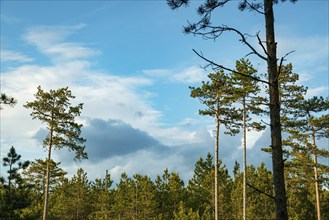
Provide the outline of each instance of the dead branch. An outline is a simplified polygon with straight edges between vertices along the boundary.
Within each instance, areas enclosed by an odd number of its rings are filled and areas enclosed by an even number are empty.
[[[259,32],[257,32],[256,36],[258,40],[259,45],[261,46],[264,52],[267,56],[269,56],[266,49],[265,48],[262,41],[261,40],[259,36]]]
[[[253,76],[247,75],[236,71],[231,69],[218,64],[206,58],[195,50],[196,49],[192,49],[194,53],[195,53],[202,59],[208,62],[209,64],[209,65],[217,67],[218,68],[213,68],[214,70],[219,69],[223,69],[229,71],[233,73],[239,74],[239,75],[253,79],[253,80],[267,84],[269,84],[268,82]]]
[[[252,188],[258,192],[267,196],[270,198],[274,199],[275,201],[275,197],[259,189],[248,183],[247,184],[248,186]]]
[[[290,54],[296,51],[295,50],[288,52],[286,55],[281,58],[279,67],[278,74],[276,79],[277,81],[281,73],[281,71],[282,65],[284,60],[285,62],[285,57],[286,57]]]

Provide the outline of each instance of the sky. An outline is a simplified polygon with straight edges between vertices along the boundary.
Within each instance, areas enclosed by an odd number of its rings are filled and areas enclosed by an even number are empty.
[[[65,149],[54,151],[52,157],[71,176],[81,167],[87,172],[90,179],[103,177],[106,169],[117,182],[122,172],[132,175],[138,173],[148,175],[154,178],[168,168],[170,172],[178,172],[185,182],[192,177],[195,163],[199,158],[214,150],[214,119],[199,115],[198,110],[204,108],[197,100],[190,97],[189,86],[200,86],[202,80],[207,80],[207,76],[212,70],[203,68],[206,64],[191,49],[199,51],[212,60],[233,69],[236,61],[247,55],[250,51],[238,41],[238,37],[232,33],[226,33],[216,40],[205,40],[198,36],[186,35],[182,31],[185,24],[199,20],[195,10],[200,2],[192,1],[189,7],[171,10],[164,0],[144,1],[140,0],[106,1],[3,1],[1,3],[1,70],[1,92],[16,98],[18,102],[13,109],[5,105],[1,111],[0,150],[1,158],[5,157],[10,147],[14,146],[18,154],[22,155],[22,160],[45,159],[47,151],[41,145],[47,133],[44,124],[30,117],[31,110],[23,108],[27,101],[32,101],[39,85],[47,91],[68,86],[75,97],[73,104],[84,103],[78,122],[83,124],[82,136],[87,139],[86,150],[89,156],[89,160],[73,161],[74,155]],[[329,3],[325,0],[307,1],[301,0],[294,4],[288,1],[275,6],[275,22],[276,38],[279,58],[291,51],[296,51],[287,56],[285,63],[293,63],[293,71],[301,75],[299,83],[309,87],[307,97],[318,96],[328,96],[329,81],[328,76],[328,39]],[[233,1],[213,14],[214,24],[225,24],[236,28],[253,36],[258,32],[264,37],[264,18],[259,14],[247,11],[241,12],[237,9],[238,1]],[[247,146],[248,162],[257,166],[262,162],[271,167],[270,155],[261,151],[261,147],[268,147],[270,142],[270,134],[268,129],[262,132],[248,131]],[[231,172],[235,161],[242,163],[241,133],[233,137],[223,134],[223,128],[220,137],[220,145],[219,156]],[[266,73],[266,63],[254,56],[247,56],[259,73]],[[251,43],[260,50],[255,38],[248,37]],[[328,140],[320,142],[328,149]],[[0,175],[5,175],[5,169],[2,165]],[[267,115],[262,117],[263,121],[268,121]]]

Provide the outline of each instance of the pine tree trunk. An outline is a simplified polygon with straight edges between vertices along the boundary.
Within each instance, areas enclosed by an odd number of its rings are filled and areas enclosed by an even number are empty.
[[[247,205],[246,196],[246,186],[247,170],[246,153],[246,109],[245,102],[245,98],[243,95],[243,168],[244,172],[243,177],[243,220],[246,220],[247,216],[246,211]]]
[[[14,219],[13,218],[13,214],[14,210],[12,198],[10,197],[12,197],[11,192],[11,181],[12,177],[11,174],[12,176],[11,172],[10,173],[8,183],[8,196],[9,200],[10,212],[10,220]],[[10,162],[9,171],[11,171],[12,171],[12,161]]]
[[[314,149],[314,169],[315,183],[316,199],[317,218],[317,220],[321,220],[320,204],[319,187],[318,177],[317,164],[317,158],[316,149]]]
[[[219,216],[218,207],[218,158],[219,140],[219,126],[220,128],[219,119],[219,109],[218,98],[217,96],[216,111],[216,128],[215,135],[216,133],[215,140],[215,156],[214,173],[214,179],[215,187],[214,185],[215,191],[214,189],[215,197],[215,220],[218,220],[218,214]]]
[[[314,170],[315,183],[316,201],[317,219],[317,220],[321,220],[320,202],[319,193],[319,184],[318,179],[317,162],[317,156],[315,138],[315,131],[313,126],[312,119],[309,111],[308,113],[308,118],[310,126],[312,131],[311,135],[312,139],[313,154]]]
[[[276,220],[288,220],[287,206],[285,186],[284,175],[284,166],[282,148],[281,124],[280,121],[280,111],[279,92],[278,79],[277,64],[276,47],[274,25],[273,0],[264,0],[264,6],[266,29],[266,39],[267,51],[268,55],[267,57],[268,73],[269,85],[270,107],[271,146],[272,150],[272,155],[273,177],[275,196],[275,202]]]
[[[48,202],[49,192],[50,168],[51,153],[52,147],[53,132],[53,128],[51,126],[50,131],[49,138],[48,155],[47,159],[46,174],[46,180],[44,198],[44,203],[43,216],[43,220],[47,220],[48,212]]]

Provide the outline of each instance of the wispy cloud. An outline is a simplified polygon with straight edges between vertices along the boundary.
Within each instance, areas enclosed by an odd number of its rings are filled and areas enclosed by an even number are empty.
[[[38,26],[34,26],[28,29],[23,38],[29,42],[41,47],[46,46],[50,44],[55,44],[63,41],[67,39],[67,37],[82,29],[87,25],[83,24],[76,24],[78,25],[66,26]]]
[[[207,79],[207,75],[204,69],[194,66],[180,72],[173,76],[173,79],[179,81],[179,82],[190,83],[199,83],[202,81]]]
[[[51,58],[55,62],[63,62],[70,61],[76,59],[82,59],[94,56],[100,54],[100,51],[93,49],[87,47],[80,43],[66,41],[67,37],[75,33],[85,27],[87,25],[81,24],[70,26],[36,26],[28,29],[23,37],[24,40],[33,45],[36,46],[39,52]]]
[[[314,96],[318,96],[323,94],[325,95],[329,95],[329,86],[323,86],[319,87],[308,89],[306,96],[306,98],[312,98]]]
[[[20,52],[11,51],[7,50],[1,50],[0,52],[1,62],[30,62],[34,60],[33,58],[29,57],[26,55]]]
[[[196,66],[192,66],[185,69],[180,69],[182,70],[176,69],[159,69],[143,70],[143,73],[148,76],[155,78],[159,78],[168,80],[172,82],[177,82],[187,84],[195,83],[199,83],[202,81],[207,79],[207,72],[203,69],[200,67]]]
[[[2,23],[11,24],[16,24],[22,21],[20,18],[13,16],[2,13],[4,12],[2,10],[0,16],[1,23],[4,22]]]
[[[159,128],[159,121],[161,116],[161,112],[153,108],[148,98],[150,93],[144,93],[142,88],[146,85],[152,84],[152,80],[145,77],[116,76],[107,72],[102,72],[92,69],[92,62],[89,58],[98,51],[87,47],[75,42],[68,42],[67,37],[84,27],[84,25],[77,25],[75,26],[39,26],[30,28],[24,35],[25,39],[34,46],[45,56],[53,60],[61,60],[50,65],[26,64],[27,63],[16,64],[10,68],[1,73],[1,91],[6,93],[14,97],[18,100],[18,104],[13,108],[9,109],[5,108],[1,113],[1,125],[2,143],[7,143],[2,147],[13,145],[18,147],[27,144],[35,146],[39,144],[33,142],[31,138],[35,135],[40,128],[40,122],[34,121],[29,117],[29,111],[23,108],[23,104],[34,99],[33,95],[36,91],[37,86],[41,85],[44,90],[55,89],[68,86],[77,98],[76,102],[80,102],[84,103],[84,108],[82,113],[82,117],[89,118],[94,118],[120,120],[146,132],[154,130],[153,128]],[[17,52],[16,59],[28,61],[28,58]],[[15,134],[20,135],[18,138],[12,138]],[[8,53],[13,57],[14,53]],[[35,152],[31,149],[31,153]]]
[[[314,35],[316,36],[302,37],[278,38],[279,45],[280,51],[278,52],[280,57],[287,53],[291,51],[296,51],[287,57],[287,62],[291,62],[295,66],[297,70],[303,70],[303,72],[308,72],[314,74],[315,71],[324,69],[328,70],[328,55],[329,53],[328,48],[329,36],[318,36]]]
[[[1,143],[5,152],[13,144],[20,152],[24,150],[29,159],[38,158],[44,158],[46,154],[35,137],[42,137],[43,126],[40,122],[32,120],[27,109],[23,108],[23,104],[34,99],[33,95],[36,91],[37,86],[41,85],[44,90],[55,89],[68,86],[76,97],[75,103],[84,103],[81,119],[84,124],[84,136],[87,140],[87,149],[91,160],[83,162],[88,172],[96,176],[95,170],[109,169],[113,175],[119,176],[123,170],[131,173],[140,172],[156,175],[166,168],[180,172],[186,178],[191,178],[195,161],[201,156],[205,156],[207,152],[212,152],[213,146],[213,139],[206,127],[191,129],[191,124],[196,127],[197,121],[192,118],[187,118],[175,125],[164,127],[162,123],[163,113],[153,106],[150,93],[147,87],[155,83],[158,77],[166,79],[168,83],[196,83],[206,79],[206,73],[203,69],[194,66],[181,70],[149,70],[138,76],[120,76],[107,72],[101,72],[93,68],[91,56],[95,55],[95,50],[75,42],[68,42],[67,37],[84,27],[84,25],[75,26],[40,26],[29,29],[24,36],[26,40],[37,48],[40,53],[56,62],[48,66],[22,63],[1,73],[2,90],[19,100],[15,108],[1,110]],[[221,157],[226,157],[233,163],[232,159],[235,154],[239,154],[240,139],[223,137],[221,148]],[[76,165],[72,165],[72,157],[65,151],[56,152],[53,159],[66,160],[65,170],[75,172]],[[25,145],[30,147],[25,149]]]

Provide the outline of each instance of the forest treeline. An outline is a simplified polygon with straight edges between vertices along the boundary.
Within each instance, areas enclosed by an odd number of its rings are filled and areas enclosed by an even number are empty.
[[[104,172],[104,177],[90,181],[85,171],[81,167],[71,179],[66,177],[66,172],[60,168],[60,163],[51,161],[49,205],[48,219],[68,220],[107,219],[135,220],[139,219],[167,220],[171,219],[184,220],[214,219],[214,166],[212,157],[209,152],[205,158],[201,158],[196,162],[193,176],[188,182],[184,183],[179,174],[166,169],[153,180],[149,176],[137,173],[132,176],[122,173],[119,182],[114,184],[108,171]],[[11,149],[4,161],[9,163],[10,169],[6,178],[10,180],[10,184],[2,180],[0,187],[0,219],[41,219],[42,216],[46,161],[38,159],[30,163],[22,161],[20,155],[16,153],[15,148]],[[286,169],[286,183],[288,199],[288,209],[290,218],[298,220],[307,219],[316,219],[316,214],[313,175],[311,167],[299,166],[298,169]],[[273,194],[272,172],[262,163],[258,168],[251,164],[247,168],[247,199],[248,203],[247,210],[247,219],[275,219],[275,214]],[[242,219],[242,190],[243,172],[236,161],[232,176],[230,176],[228,170],[219,159],[218,170],[218,203],[220,219]],[[329,199],[328,182],[325,182],[324,176],[320,176],[321,214],[323,219],[329,219]]]
[[[60,162],[56,162],[51,159],[51,149],[67,148],[75,153],[75,159],[88,159],[84,145],[86,141],[81,135],[81,124],[76,123],[76,117],[80,116],[83,104],[72,106],[70,100],[75,98],[67,87],[56,90],[45,91],[39,86],[34,100],[23,106],[32,110],[31,117],[46,123],[49,133],[42,144],[48,151],[48,157],[30,162],[23,160],[14,147],[10,148],[7,156],[3,158],[2,165],[8,169],[8,173],[0,178],[0,219],[74,219],[79,220],[96,219],[144,219],[164,220],[179,219],[203,220],[224,219],[276,219],[274,174],[262,163],[258,168],[251,164],[247,166],[245,154],[242,168],[237,162],[232,172],[229,172],[218,156],[218,149],[221,143],[218,142],[219,126],[225,126],[227,135],[233,135],[239,132],[241,128],[261,130],[265,128],[266,121],[255,121],[253,115],[267,116],[268,99],[258,96],[260,88],[252,82],[252,78],[247,79],[235,74],[231,75],[219,71],[208,75],[209,81],[203,82],[201,87],[190,87],[192,97],[197,98],[206,108],[198,112],[202,115],[208,115],[216,118],[216,152],[196,161],[193,178],[184,183],[179,174],[166,169],[153,180],[148,175],[137,173],[132,176],[122,173],[118,183],[113,183],[110,173],[104,171],[104,177],[90,180],[82,167],[71,179],[66,177],[66,171],[60,168]],[[292,72],[292,64],[282,65],[280,81],[281,125],[285,135],[283,142],[284,166],[284,178],[289,219],[304,220],[317,219],[329,219],[329,168],[328,163],[329,151],[317,145],[317,139],[329,137],[329,116],[327,112],[329,108],[329,99],[315,96],[309,99],[305,97],[307,88],[297,84],[299,75]],[[252,76],[256,71],[248,60],[242,59],[236,62],[236,69]],[[16,100],[2,94],[0,104],[12,106],[16,104]],[[263,146],[263,154],[273,154],[271,146]],[[243,151],[246,146],[244,141]]]
[[[0,178],[0,219],[165,219],[268,219],[287,220],[329,219],[329,168],[328,163],[322,164],[323,160],[328,161],[329,151],[317,144],[318,138],[329,138],[329,97],[315,97],[310,98],[306,97],[307,88],[297,83],[299,75],[292,72],[292,64],[283,65],[291,51],[279,59],[277,55],[278,43],[275,39],[273,7],[281,1],[275,0],[252,1],[244,0],[239,2],[238,9],[242,11],[248,10],[260,16],[263,20],[265,36],[259,31],[251,34],[220,22],[216,25],[212,15],[217,9],[222,8],[232,1],[226,0],[203,0],[197,9],[198,18],[196,22],[189,22],[183,29],[184,33],[215,40],[225,33],[233,33],[250,52],[245,56],[254,55],[267,64],[267,72],[263,74],[257,72],[248,60],[237,61],[235,69],[225,67],[193,49],[194,53],[204,61],[215,72],[208,75],[209,81],[203,82],[201,87],[190,87],[192,97],[197,99],[206,107],[198,112],[202,115],[212,116],[215,120],[215,148],[214,159],[209,153],[205,159],[201,158],[197,161],[192,179],[185,184],[177,173],[166,170],[154,180],[143,174],[136,174],[131,177],[123,172],[118,183],[114,185],[109,173],[105,171],[105,177],[90,181],[82,168],[70,179],[65,177],[66,172],[59,167],[60,163],[54,162],[51,158],[52,149],[67,148],[75,153],[75,159],[87,159],[85,140],[81,135],[81,125],[76,120],[80,115],[84,103],[72,107],[70,100],[75,98],[67,87],[43,92],[40,85],[33,101],[26,103],[24,107],[31,110],[31,117],[47,125],[48,135],[43,143],[48,153],[46,160],[20,161],[21,157],[12,146],[2,165],[8,167],[8,175]],[[271,154],[273,172],[269,171],[262,163],[259,167],[247,166],[246,143],[248,129],[262,130],[267,126],[270,130],[271,146],[264,146],[263,150]],[[231,177],[219,158],[219,127],[225,127],[225,134],[234,135],[242,131],[244,156],[242,170],[236,163]],[[189,6],[189,0],[167,0],[168,7],[175,10],[183,6]],[[1,93],[0,104],[15,106],[16,100]],[[264,116],[268,119],[258,121],[253,120]],[[289,0],[295,4],[296,0]]]

